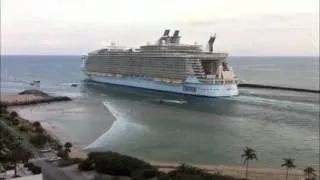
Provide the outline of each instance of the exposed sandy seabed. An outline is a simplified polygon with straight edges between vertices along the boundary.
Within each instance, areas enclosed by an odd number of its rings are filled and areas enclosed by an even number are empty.
[[[249,167],[249,179],[266,180],[281,180],[285,179],[286,168],[279,167],[275,168],[257,167]],[[245,173],[245,166],[215,165],[192,165],[199,168],[207,170],[210,172],[218,171],[222,174],[237,177],[244,177]],[[42,99],[44,97],[33,95],[28,95],[6,94],[1,94],[1,101],[5,102],[26,101]],[[173,170],[174,167],[178,165],[178,163],[166,163],[162,162],[150,161],[150,163],[154,165],[159,167],[161,171],[167,172]],[[302,169],[293,169],[289,171],[289,180],[300,180],[304,179],[304,174]],[[77,149],[73,148],[71,155],[71,157],[77,157],[86,158],[87,154],[83,149]],[[44,127],[52,136],[57,137],[53,132],[52,127],[45,125]],[[10,109],[14,109],[13,107]]]
[[[1,94],[0,101],[1,99],[1,102],[11,103],[15,102],[19,102],[30,101],[43,99],[43,97],[41,96],[33,95],[29,94],[31,95],[26,95],[10,94]]]

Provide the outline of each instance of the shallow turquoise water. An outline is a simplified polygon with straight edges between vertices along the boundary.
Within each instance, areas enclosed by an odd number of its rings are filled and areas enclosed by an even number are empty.
[[[208,99],[169,94],[112,86],[90,84],[82,82],[84,77],[80,70],[80,60],[73,56],[67,57],[22,58],[5,62],[1,59],[1,92],[18,92],[26,88],[31,88],[28,82],[34,80],[41,80],[41,89],[52,94],[63,95],[74,97],[74,101],[66,103],[56,103],[19,109],[19,113],[26,118],[40,121],[62,139],[68,141],[72,141],[75,147],[97,149],[109,149],[151,160],[162,161],[174,161],[204,164],[241,164],[241,154],[244,147],[248,146],[257,150],[259,160],[253,164],[280,166],[283,158],[290,157],[294,158],[298,167],[309,165],[319,168],[319,94],[301,93],[296,92],[244,89],[240,89],[240,96],[220,99]],[[314,69],[314,62],[310,63],[309,69],[305,66],[301,67],[300,59],[291,64],[296,69],[308,69],[308,77],[295,75],[296,81],[292,81],[290,71],[288,77],[272,78],[266,75],[272,70],[272,77],[279,71],[273,70],[279,68],[283,70],[290,61],[273,60],[272,68],[262,60],[242,60],[234,61],[234,70],[251,82],[257,83],[265,81],[271,84],[280,84],[303,88],[317,88],[318,84],[312,77],[317,78],[318,69]],[[159,99],[180,100],[186,100],[187,104],[171,103],[158,104]],[[259,73],[246,68],[251,61],[250,67],[260,67]],[[79,87],[70,87],[70,83],[79,83]],[[20,63],[24,63],[24,66],[15,66]],[[289,79],[290,83],[285,84]]]

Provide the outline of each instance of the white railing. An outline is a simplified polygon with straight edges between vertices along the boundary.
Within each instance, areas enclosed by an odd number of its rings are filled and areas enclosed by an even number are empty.
[[[199,81],[202,82],[213,84],[238,84],[239,80],[237,79],[230,80],[222,79],[209,79],[199,78]]]

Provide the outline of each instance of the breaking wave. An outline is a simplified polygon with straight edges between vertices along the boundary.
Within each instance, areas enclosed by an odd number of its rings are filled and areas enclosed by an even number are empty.
[[[131,138],[139,138],[145,135],[145,133],[148,133],[149,131],[148,127],[140,124],[134,123],[131,120],[130,116],[130,112],[123,111],[118,108],[110,103],[106,101],[105,100],[102,104],[106,107],[116,120],[109,129],[92,143],[84,149],[90,150],[91,149],[97,149],[99,148],[115,146],[124,142],[128,142],[134,140]]]

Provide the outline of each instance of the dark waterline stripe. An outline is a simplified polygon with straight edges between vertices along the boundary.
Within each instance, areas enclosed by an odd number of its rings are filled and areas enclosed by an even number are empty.
[[[242,84],[238,84],[238,87],[255,88],[266,89],[270,89],[285,90],[290,91],[305,92],[316,93],[320,93],[320,90],[305,89],[299,88],[282,87],[280,86],[263,85],[259,84],[250,84],[244,83]]]

